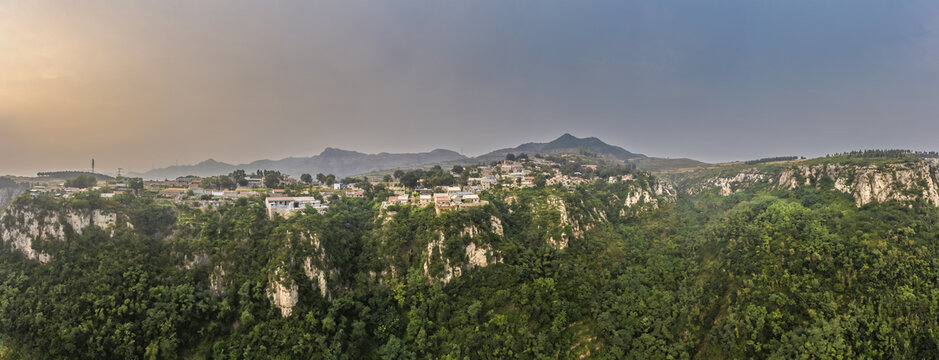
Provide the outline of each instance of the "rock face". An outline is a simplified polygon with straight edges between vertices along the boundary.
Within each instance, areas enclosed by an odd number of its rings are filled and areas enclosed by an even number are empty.
[[[579,229],[574,227],[574,225],[571,221],[565,202],[560,197],[552,196],[547,199],[548,206],[559,213],[559,224],[563,227],[570,227],[575,237],[580,233]],[[555,239],[554,235],[549,235],[547,239],[548,243],[558,249],[562,249],[567,247],[570,239],[570,236],[567,231],[561,231],[559,238]]]
[[[656,179],[648,183],[632,182],[626,181],[631,189],[624,201],[623,205],[627,208],[632,208],[637,205],[647,204],[652,209],[657,209],[662,201],[672,201],[676,198],[677,192],[673,186],[667,182]]]
[[[479,267],[485,267],[491,264],[502,262],[497,253],[492,250],[491,246],[487,245],[477,245],[475,241],[480,235],[480,229],[475,226],[468,226],[461,232],[460,236],[465,236],[473,240],[463,247],[463,252],[466,256],[467,260],[460,265],[454,265],[451,260],[443,255],[447,250],[446,239],[444,233],[439,233],[439,237],[436,241],[428,242],[424,255],[423,270],[425,277],[443,282],[444,284],[448,283],[455,278],[460,277],[464,272]],[[442,263],[442,272],[438,274],[432,273],[431,266],[434,263]],[[496,233],[495,229],[499,229],[497,235],[502,236],[501,221],[494,217],[493,224],[498,224],[498,228],[494,226],[492,232]]]
[[[331,299],[332,295],[328,282],[330,275],[335,275],[336,271],[327,269],[324,250],[317,235],[313,232],[300,234],[301,238],[309,245],[310,252],[303,250],[297,258],[297,262],[302,258],[301,269],[312,285],[313,290],[317,290],[324,298]],[[283,317],[288,317],[292,314],[292,310],[299,299],[299,285],[307,286],[304,280],[299,284],[286,277],[284,268],[289,264],[280,264],[269,280],[267,294],[273,305],[279,309]],[[294,260],[290,260],[290,264],[294,264]]]
[[[331,294],[327,285],[327,278],[328,272],[325,268],[325,255],[320,243],[319,237],[314,234],[305,236],[308,240],[314,250],[312,254],[304,259],[303,268],[305,274],[310,280],[314,282],[314,289],[318,289],[321,295],[327,298],[331,298]]]
[[[920,198],[933,205],[939,206],[939,189],[936,178],[936,162],[916,161],[916,162],[873,165],[857,165],[830,163],[824,164],[792,166],[772,171],[761,170],[757,168],[747,169],[731,176],[719,176],[706,179],[701,183],[685,190],[689,194],[695,194],[717,186],[721,195],[727,195],[761,185],[777,189],[794,189],[801,186],[810,186],[821,187],[829,183],[835,190],[852,195],[858,207],[873,202],[884,202],[894,200],[902,202],[909,202]]]
[[[283,317],[289,317],[299,298],[297,284],[288,279],[284,278],[282,269],[278,269],[271,280],[267,291],[267,295],[275,306],[280,310]]]
[[[65,240],[67,230],[80,234],[88,227],[94,225],[104,229],[115,225],[119,222],[117,214],[104,212],[99,210],[92,211],[64,209],[53,211],[45,211],[13,204],[0,218],[0,240],[3,244],[21,252],[29,258],[44,263],[51,260],[51,255],[35,250],[33,246],[34,242],[41,240]]]

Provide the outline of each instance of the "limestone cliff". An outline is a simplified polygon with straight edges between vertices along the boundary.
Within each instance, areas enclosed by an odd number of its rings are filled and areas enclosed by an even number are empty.
[[[93,225],[102,228],[107,228],[118,224],[118,214],[99,210],[87,210],[62,208],[51,210],[32,205],[29,201],[15,202],[5,211],[0,219],[0,242],[16,251],[20,251],[29,258],[45,263],[51,259],[51,255],[36,249],[33,245],[42,240],[52,240],[61,241],[65,240],[69,232],[80,234],[88,227]]]
[[[373,232],[368,242],[368,251],[374,254],[374,266],[370,271],[372,278],[378,282],[383,283],[391,279],[404,280],[409,272],[420,272],[427,281],[440,282],[446,284],[474,269],[493,265],[502,261],[501,253],[492,245],[504,241],[504,230],[503,220],[493,214],[490,208],[478,208],[444,213],[438,217],[429,209],[414,208],[379,220],[381,226]]]
[[[939,206],[939,186],[937,186],[937,163],[933,161],[920,160],[913,161],[873,164],[860,164],[829,162],[816,164],[769,167],[755,167],[744,169],[735,173],[727,173],[703,178],[684,189],[687,194],[694,194],[716,188],[721,195],[726,195],[760,186],[776,189],[790,190],[801,186],[826,187],[851,195],[858,206],[874,202],[896,201],[908,202],[920,199],[930,204]]]
[[[270,280],[267,291],[267,295],[275,306],[280,310],[283,317],[289,317],[299,298],[298,293],[298,287],[296,283],[285,277],[282,269],[279,267]]]

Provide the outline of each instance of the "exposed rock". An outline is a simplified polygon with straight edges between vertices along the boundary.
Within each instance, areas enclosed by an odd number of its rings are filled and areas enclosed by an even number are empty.
[[[484,248],[477,248],[475,243],[470,243],[465,249],[467,257],[469,258],[469,265],[472,267],[484,267],[488,265],[488,261],[487,257],[488,251]]]
[[[701,185],[689,187],[686,192],[694,194],[709,188],[718,187],[721,195],[726,195],[743,190],[758,184],[763,184],[780,189],[794,189],[801,186],[812,186],[821,187],[827,180],[835,190],[852,195],[857,206],[875,202],[882,202],[894,200],[902,202],[912,201],[920,197],[928,203],[939,206],[939,188],[934,174],[937,161],[918,161],[913,163],[898,163],[878,165],[865,165],[825,164],[793,166],[776,171],[762,171],[757,168],[747,169],[733,176],[719,176],[705,180]]]
[[[199,254],[194,254],[191,259],[188,255],[183,258],[184,262],[183,269],[190,270],[195,267],[199,265],[204,265],[208,263],[208,254],[203,252]]]
[[[0,224],[14,224],[10,226],[4,226],[0,231],[0,240],[14,249],[21,252],[29,258],[45,263],[51,260],[51,255],[36,251],[33,247],[34,242],[40,240],[65,240],[67,227],[80,235],[88,226],[95,225],[105,229],[117,224],[118,218],[116,214],[104,212],[100,210],[88,211],[73,210],[49,211],[40,211],[26,207],[14,206],[8,209],[0,220]]]
[[[720,177],[714,178],[709,181],[712,186],[720,187],[720,194],[726,196],[742,189],[745,184],[752,184],[766,181],[769,177],[767,175],[761,173],[755,169],[747,169],[739,173],[732,177]]]
[[[491,228],[493,233],[499,236],[504,236],[504,232],[501,220],[497,217],[495,216],[491,216]]]
[[[450,282],[453,278],[461,275],[461,269],[452,267],[449,259],[442,256],[443,251],[445,248],[444,243],[445,237],[443,233],[439,233],[439,238],[437,240],[429,242],[426,248],[426,258],[423,264],[423,271],[426,278],[433,278],[429,268],[431,260],[435,258],[439,261],[444,261],[444,272],[438,280],[446,284]]]
[[[575,238],[580,235],[580,231],[574,227],[570,220],[570,218],[565,204],[563,200],[556,196],[549,196],[547,202],[550,207],[558,211],[560,215],[559,223],[562,227],[569,226],[573,228]],[[556,248],[563,249],[567,247],[569,242],[569,237],[566,232],[562,231],[559,239],[556,239],[552,236],[548,238],[547,242]]]
[[[213,270],[213,272],[210,276],[210,282],[209,287],[216,296],[220,296],[224,290],[224,283],[225,271],[221,266],[217,265]]]
[[[429,242],[426,248],[425,259],[422,267],[425,277],[430,278],[436,278],[430,271],[430,265],[432,261],[439,261],[443,263],[443,271],[441,275],[435,279],[447,284],[455,278],[459,277],[466,271],[479,267],[484,267],[501,261],[489,245],[478,245],[474,242],[471,242],[463,249],[469,261],[461,266],[454,266],[449,259],[442,255],[446,249],[444,234],[440,233],[437,240]],[[476,226],[471,226],[467,232],[465,228],[461,236],[468,236],[473,237],[478,235],[478,230],[473,230]]]
[[[322,270],[318,269],[317,267],[313,266],[311,257],[307,257],[304,262],[304,271],[308,278],[315,281],[322,296],[327,298],[328,292],[326,278],[326,273]]]
[[[323,266],[326,262],[325,253],[321,245],[319,238],[316,234],[303,235],[309,242],[312,249],[312,253],[304,259],[303,267],[305,275],[313,282],[314,290],[318,290],[323,297],[327,298],[331,298],[331,294],[328,287],[327,278],[330,271]]]
[[[298,288],[296,284],[288,279],[283,279],[282,273],[281,269],[278,269],[271,280],[267,291],[267,295],[275,306],[280,310],[283,317],[289,317],[298,300]],[[288,283],[285,286],[284,282]]]

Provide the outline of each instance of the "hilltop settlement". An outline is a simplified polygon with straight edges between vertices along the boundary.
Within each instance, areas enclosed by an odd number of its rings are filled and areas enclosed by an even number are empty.
[[[316,174],[302,174],[298,179],[277,171],[259,170],[251,174],[239,169],[229,174],[207,177],[185,176],[157,181],[137,178],[117,178],[98,180],[92,174],[82,175],[59,183],[51,182],[33,185],[29,190],[31,196],[49,195],[60,198],[92,193],[102,198],[114,198],[130,193],[137,195],[150,194],[160,201],[208,209],[243,198],[263,198],[269,215],[288,217],[300,211],[312,211],[323,213],[328,209],[331,199],[343,197],[358,198],[382,196],[381,209],[404,205],[433,206],[437,213],[485,205],[486,201],[480,199],[480,193],[493,188],[522,188],[560,185],[569,189],[601,176],[610,182],[632,179],[628,171],[631,167],[625,161],[613,166],[593,164],[582,156],[565,155],[545,156],[508,153],[503,160],[484,165],[467,166],[455,165],[447,171],[438,165],[426,170],[400,170],[384,175],[379,181],[371,181],[366,177],[349,177],[338,179],[333,175]]]

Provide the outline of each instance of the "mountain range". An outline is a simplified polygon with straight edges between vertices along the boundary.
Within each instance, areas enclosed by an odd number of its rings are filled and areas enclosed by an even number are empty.
[[[419,167],[434,164],[461,163],[486,163],[502,159],[509,153],[544,154],[590,152],[624,161],[632,161],[649,158],[645,155],[628,151],[621,147],[608,144],[595,137],[579,138],[569,134],[565,134],[554,140],[546,143],[526,143],[513,148],[499,149],[471,159],[452,150],[441,149],[420,153],[388,153],[370,154],[333,148],[327,148],[318,155],[307,157],[291,157],[278,160],[260,160],[244,164],[235,165],[209,159],[194,165],[179,165],[156,169],[143,173],[127,175],[149,179],[169,179],[187,175],[206,176],[226,174],[238,169],[253,172],[260,169],[276,170],[295,176],[305,173],[315,173],[334,174],[340,177],[390,169]]]
[[[429,152],[417,153],[388,153],[370,154],[333,148],[326,148],[321,154],[309,157],[291,157],[278,160],[260,160],[244,164],[234,165],[209,159],[194,165],[180,165],[157,169],[140,174],[129,174],[129,176],[138,176],[147,179],[169,179],[187,175],[208,176],[227,174],[237,169],[241,169],[251,172],[262,169],[267,170],[277,170],[292,175],[324,173],[345,176],[388,168],[419,166],[425,164],[465,159],[466,157],[450,150],[438,149]]]

